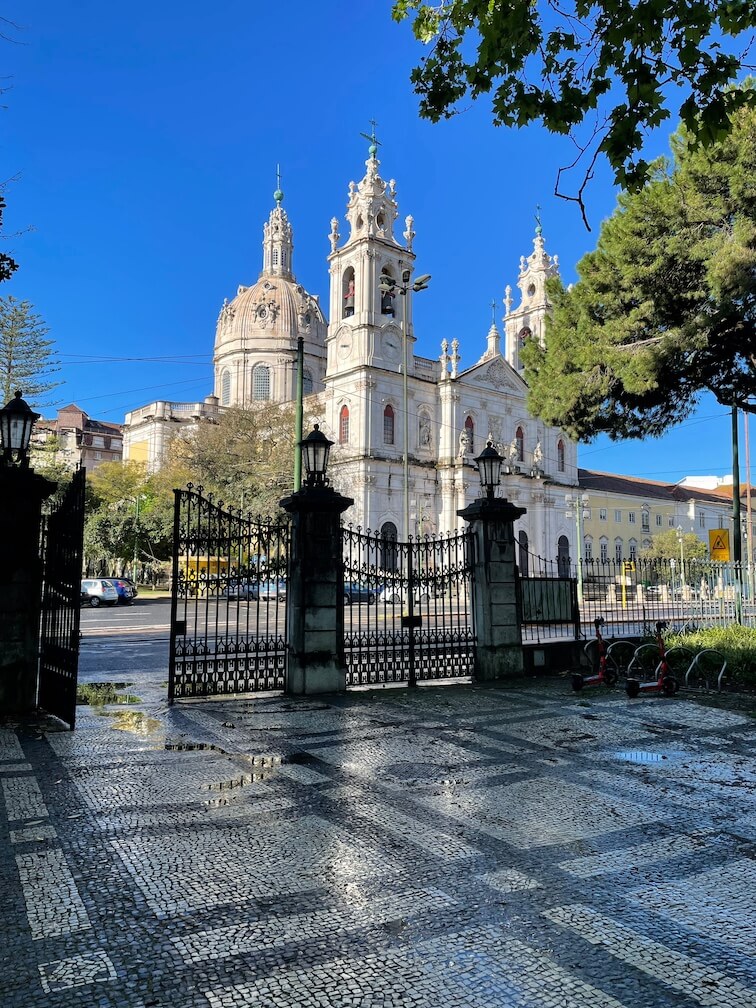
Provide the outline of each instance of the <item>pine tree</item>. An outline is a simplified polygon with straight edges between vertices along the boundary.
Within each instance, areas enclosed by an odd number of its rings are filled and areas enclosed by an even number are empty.
[[[45,339],[48,329],[39,315],[34,313],[32,303],[9,297],[0,298],[0,381],[2,388],[2,404],[9,402],[16,390],[21,390],[26,400],[31,404],[62,383],[49,380],[50,376],[59,369],[59,363],[54,357],[51,349],[55,341]]]

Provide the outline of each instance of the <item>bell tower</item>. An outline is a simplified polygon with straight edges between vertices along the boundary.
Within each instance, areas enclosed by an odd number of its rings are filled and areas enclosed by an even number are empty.
[[[528,257],[521,256],[518,284],[521,296],[519,306],[512,311],[511,287],[507,285],[504,298],[505,312],[504,320],[506,343],[506,360],[516,370],[521,373],[520,349],[527,339],[535,338],[543,345],[545,331],[544,320],[550,306],[546,290],[547,279],[559,275],[558,256],[551,256],[546,252],[539,211],[536,216],[537,225],[535,232],[533,253]]]
[[[402,358],[402,326],[406,329],[409,359],[412,353],[412,271],[415,257],[411,247],[414,237],[412,217],[406,217],[405,245],[399,244],[393,232],[398,215],[395,180],[385,182],[379,175],[380,163],[377,158],[378,141],[374,130],[371,136],[364,135],[370,142],[365,176],[359,184],[350,181],[346,218],[348,232],[341,246],[337,218],[332,219],[330,236],[330,298],[328,352],[328,374],[343,373],[355,367],[372,365],[395,371],[400,371]]]

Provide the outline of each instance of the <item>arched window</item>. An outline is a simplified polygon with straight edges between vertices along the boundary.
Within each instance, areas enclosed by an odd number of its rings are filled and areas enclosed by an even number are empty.
[[[561,438],[557,444],[557,467],[559,472],[561,473],[565,472],[565,446],[563,441]]]
[[[465,421],[464,427],[467,438],[468,452],[473,454],[474,450],[474,423],[471,417],[469,415]]]
[[[584,558],[586,562],[592,562],[593,558],[593,540],[591,536],[584,536]]]
[[[624,550],[623,549],[623,541],[621,538],[617,537],[614,542],[614,551],[615,563],[622,563]]]
[[[390,445],[394,445],[395,429],[395,414],[392,406],[389,404],[384,408],[383,419],[383,438],[384,444]]]
[[[634,539],[630,539],[628,546],[628,560],[635,561],[637,557],[637,541]]]
[[[221,390],[220,401],[222,406],[229,406],[231,399],[231,373],[227,370],[223,370],[221,377]]]
[[[523,347],[527,341],[532,335],[531,328],[525,327],[519,331],[519,339],[520,347]]]
[[[339,415],[339,444],[349,444],[349,408],[344,404],[341,408]]]
[[[608,538],[602,536],[599,541],[600,549],[600,561],[603,563],[607,563],[609,558],[608,554],[609,546]]]
[[[392,522],[385,522],[381,527],[380,533],[382,538],[381,549],[381,567],[387,571],[397,571],[399,566],[398,533],[396,525]]]
[[[342,278],[342,318],[353,317],[355,309],[355,275],[354,268],[350,266],[345,271]]]
[[[270,399],[270,370],[268,366],[264,365],[258,365],[253,368],[252,377],[252,398],[256,401],[262,401]]]
[[[313,379],[312,372],[308,369],[304,369],[303,374],[303,394],[306,395],[313,393]]]
[[[569,578],[570,568],[570,564],[569,541],[566,535],[561,535],[558,540],[557,545],[557,566],[558,576],[562,578]]]
[[[527,533],[523,530],[518,533],[518,563],[520,575],[524,577],[528,577],[528,547],[529,543]]]
[[[286,250],[282,248],[281,253],[281,263],[282,267],[286,268]]]
[[[515,434],[516,462],[524,462],[524,432],[522,427],[518,427]]]

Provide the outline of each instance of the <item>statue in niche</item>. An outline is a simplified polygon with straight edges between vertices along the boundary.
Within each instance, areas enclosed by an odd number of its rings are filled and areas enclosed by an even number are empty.
[[[471,452],[472,449],[470,432],[466,427],[460,432],[459,439],[458,457],[462,458]]]
[[[509,443],[509,459],[511,464],[515,463],[519,461],[519,443],[516,437]]]
[[[431,444],[431,429],[430,418],[425,414],[421,414],[419,420],[419,443],[422,448],[429,448]]]
[[[348,280],[346,292],[344,296],[344,318],[354,316],[355,296],[355,281],[353,277]]]
[[[533,466],[538,469],[542,468],[543,457],[543,453],[540,440],[536,442],[536,444],[533,453]]]

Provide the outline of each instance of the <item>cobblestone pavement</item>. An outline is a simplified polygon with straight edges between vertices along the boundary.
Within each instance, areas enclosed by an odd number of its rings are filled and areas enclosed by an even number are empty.
[[[254,1008],[493,1008],[631,1008],[701,1005],[719,1008],[756,1006],[756,758],[756,724],[745,711],[704,706],[689,699],[628,699],[618,692],[571,695],[561,682],[492,689],[469,687],[353,694],[324,702],[266,698],[165,706],[159,690],[139,687],[144,702],[134,707],[82,708],[76,733],[55,732],[45,723],[0,728],[2,971],[2,1007]]]

